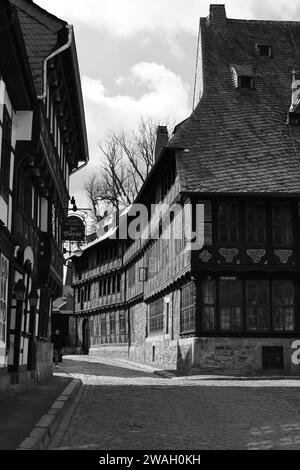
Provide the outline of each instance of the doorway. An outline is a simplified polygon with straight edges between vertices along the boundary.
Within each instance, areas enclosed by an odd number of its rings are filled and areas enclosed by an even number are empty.
[[[90,344],[90,334],[89,321],[90,320],[86,319],[83,321],[82,330],[82,354],[88,355],[89,354]]]

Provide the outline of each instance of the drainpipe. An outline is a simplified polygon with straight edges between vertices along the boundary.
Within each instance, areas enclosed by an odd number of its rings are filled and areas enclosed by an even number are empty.
[[[58,55],[66,50],[71,46],[73,38],[73,26],[71,25],[65,25],[68,30],[68,39],[67,43],[52,53],[44,60],[43,73],[43,93],[37,97],[39,101],[40,100],[45,100],[47,95],[47,65],[49,61],[50,60],[54,57]],[[73,171],[70,175],[71,176],[78,171],[87,166],[88,162],[88,161]]]
[[[68,39],[67,43],[52,53],[44,60],[43,71],[43,93],[37,97],[40,100],[44,100],[46,99],[47,91],[47,65],[49,61],[53,58],[66,50],[71,46],[73,37],[73,29],[72,25],[65,25],[68,30]]]

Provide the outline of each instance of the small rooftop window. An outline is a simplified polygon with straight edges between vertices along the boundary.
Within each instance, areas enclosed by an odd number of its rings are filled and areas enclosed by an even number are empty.
[[[239,76],[238,79],[238,84],[239,88],[254,88],[254,78],[251,76]]]
[[[270,45],[265,45],[259,44],[256,46],[257,50],[257,54],[260,56],[265,56],[272,57],[272,46]]]

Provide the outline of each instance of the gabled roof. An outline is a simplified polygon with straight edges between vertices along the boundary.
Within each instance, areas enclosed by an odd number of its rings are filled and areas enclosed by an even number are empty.
[[[224,5],[212,5],[210,17],[200,19],[203,92],[200,101],[193,113],[179,128],[169,143],[169,147],[180,147],[190,150],[176,154],[177,168],[181,184],[181,190],[189,192],[217,192],[300,193],[300,127],[286,124],[291,100],[292,68],[300,70],[300,22],[231,20],[225,18],[225,22],[214,22],[213,12],[216,8],[221,17],[225,11]],[[232,69],[234,65],[241,70],[253,70],[255,78],[255,89],[240,89],[235,87],[232,81]],[[257,56],[256,44],[272,45],[273,57]]]
[[[85,117],[78,60],[75,40],[72,27],[66,28],[67,22],[58,18],[34,3],[30,0],[10,0],[11,4],[15,5],[17,12],[24,40],[34,82],[37,96],[42,96],[44,91],[44,61],[54,51],[67,44],[69,32],[73,32],[70,46],[64,57],[64,65],[66,68],[67,85],[69,89],[70,106],[76,117],[73,121],[77,123],[74,127],[74,132],[77,142],[77,147],[76,159],[73,170],[78,170],[78,162],[88,163],[89,155]]]
[[[16,6],[29,61],[36,89],[38,95],[42,93],[43,77],[43,64],[46,57],[57,48],[59,31],[63,29],[67,23],[50,14],[37,5],[28,0],[10,0],[10,2]]]

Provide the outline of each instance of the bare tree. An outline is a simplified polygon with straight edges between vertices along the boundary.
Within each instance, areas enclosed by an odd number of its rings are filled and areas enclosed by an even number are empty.
[[[99,172],[92,174],[84,186],[93,211],[95,221],[102,219],[98,214],[98,207],[105,211],[116,210],[127,206],[132,203],[150,171],[153,164],[157,126],[162,124],[160,120],[153,118],[141,118],[137,130],[130,133],[123,131],[118,132],[110,131],[107,135],[104,140],[99,143],[101,161],[100,165]]]

